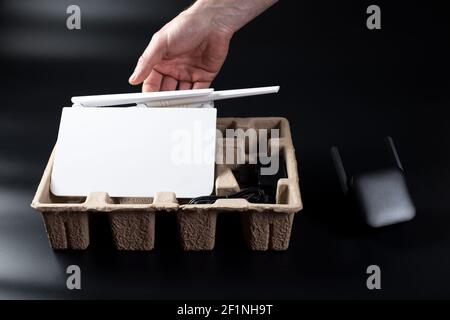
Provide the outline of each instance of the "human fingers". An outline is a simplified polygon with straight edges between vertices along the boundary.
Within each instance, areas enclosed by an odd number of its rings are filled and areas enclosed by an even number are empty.
[[[150,74],[144,81],[142,87],[142,92],[153,92],[160,91],[162,79],[163,79],[163,75],[154,69],[153,69]]]
[[[191,82],[187,81],[181,81],[180,80],[178,89],[181,90],[187,90],[192,89],[193,85]]]
[[[178,82],[175,78],[166,75],[162,80],[160,91],[166,91],[175,90],[177,86]]]
[[[164,51],[164,42],[161,36],[157,32],[152,38],[149,44],[139,59],[132,75],[130,76],[129,81],[130,84],[136,85],[143,82],[147,78],[148,78],[154,66],[160,62],[162,58]]]
[[[211,82],[200,81],[193,83],[193,89],[202,89],[209,88],[209,87],[211,83]]]

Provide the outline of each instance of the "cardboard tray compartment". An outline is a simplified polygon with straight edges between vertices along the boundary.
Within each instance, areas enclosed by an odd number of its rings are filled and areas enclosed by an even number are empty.
[[[107,193],[99,192],[92,193],[87,197],[57,197],[50,193],[50,180],[53,161],[53,153],[50,158],[32,203],[32,207],[41,212],[52,249],[86,249],[89,244],[89,215],[104,213],[108,214],[115,247],[119,250],[152,250],[154,246],[156,214],[176,214],[180,240],[183,250],[213,250],[215,243],[215,238],[217,215],[229,212],[237,212],[241,214],[245,237],[250,250],[287,250],[289,243],[294,215],[302,209],[297,164],[288,121],[284,118],[270,117],[266,118],[217,118],[217,128],[223,132],[227,129],[279,129],[279,138],[269,138],[268,143],[270,147],[272,139],[279,139],[281,158],[285,163],[287,178],[278,179],[275,203],[250,203],[245,199],[219,199],[211,204],[180,204],[173,192],[160,192],[155,194],[154,198],[110,198]],[[215,194],[221,197],[240,190],[232,170],[239,165],[216,164],[215,177]]]

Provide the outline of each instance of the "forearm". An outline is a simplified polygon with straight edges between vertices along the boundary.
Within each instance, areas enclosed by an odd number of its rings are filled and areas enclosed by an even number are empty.
[[[221,31],[232,34],[238,30],[246,24],[278,1],[279,0],[198,0],[187,10],[194,14],[199,14],[205,17],[209,17],[214,25],[216,27]]]

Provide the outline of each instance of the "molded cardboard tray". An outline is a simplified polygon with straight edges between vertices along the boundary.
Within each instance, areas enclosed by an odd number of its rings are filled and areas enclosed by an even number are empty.
[[[238,211],[241,215],[245,237],[250,250],[284,250],[288,248],[294,215],[303,208],[299,188],[297,164],[288,121],[284,118],[269,118],[217,118],[217,128],[223,132],[227,129],[279,129],[279,138],[268,138],[269,147],[274,139],[279,139],[280,160],[285,161],[287,177],[277,180],[276,203],[250,203],[244,199],[219,199],[211,204],[180,204],[173,192],[160,192],[155,194],[154,198],[110,198],[107,193],[98,192],[92,193],[87,197],[58,197],[50,193],[50,181],[53,159],[52,153],[31,205],[41,213],[52,249],[86,249],[89,244],[89,214],[108,214],[115,246],[118,250],[150,250],[154,248],[155,223],[155,214],[176,214],[181,244],[184,250],[210,250],[214,249],[217,214]],[[215,175],[215,194],[221,196],[239,191],[239,186],[232,170],[240,165],[217,164]]]

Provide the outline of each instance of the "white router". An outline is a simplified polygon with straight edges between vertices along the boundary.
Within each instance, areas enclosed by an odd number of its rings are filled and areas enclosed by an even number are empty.
[[[73,107],[63,108],[56,147],[50,186],[52,193],[58,196],[86,196],[93,192],[106,192],[112,197],[153,197],[156,192],[167,191],[175,193],[178,198],[191,198],[212,194],[214,182],[216,132],[216,122],[217,116],[213,101],[224,99],[279,92],[279,87],[270,87],[217,91],[213,89],[186,90],[146,93],[136,93],[72,97]],[[136,105],[131,107],[122,107],[131,104]]]
[[[174,106],[178,107],[183,106],[192,107],[210,105],[213,101],[234,98],[258,95],[276,93],[279,91],[280,86],[263,87],[216,91],[212,88],[206,89],[182,90],[139,93],[116,94],[104,95],[80,96],[72,97],[71,101],[75,106],[94,107],[117,106],[117,105],[134,104],[138,106],[153,107],[165,107]]]

